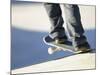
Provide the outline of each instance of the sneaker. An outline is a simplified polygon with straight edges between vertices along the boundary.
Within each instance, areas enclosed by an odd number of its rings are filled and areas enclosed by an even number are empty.
[[[89,46],[88,42],[86,42],[84,43],[79,45],[75,47],[75,51],[78,53],[83,53],[87,52],[91,50],[90,48],[90,44]]]
[[[76,52],[86,52],[90,50],[90,46],[88,42],[87,41],[86,37],[83,35],[79,37],[75,37],[72,39],[72,43],[74,47]]]

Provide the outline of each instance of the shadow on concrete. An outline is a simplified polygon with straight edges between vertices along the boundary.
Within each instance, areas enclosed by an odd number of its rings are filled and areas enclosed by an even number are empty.
[[[42,37],[48,34],[48,32],[31,31],[27,31],[27,30],[20,29],[13,27],[11,27],[11,69],[15,69],[31,65],[40,63],[56,59],[67,56],[71,55],[73,53],[68,52],[64,52],[64,51],[57,52],[51,55],[49,55],[47,50],[49,46],[48,46],[44,43],[42,39],[44,38]],[[85,34],[88,38],[89,43],[90,43],[92,48],[93,48],[97,47],[94,45],[96,45],[95,40],[95,29],[90,29],[92,30],[86,30]]]

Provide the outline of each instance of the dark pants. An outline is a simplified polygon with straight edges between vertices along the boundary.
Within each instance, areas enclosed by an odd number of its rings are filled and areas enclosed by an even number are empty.
[[[65,4],[64,5],[66,19],[66,23],[68,32],[71,38],[72,37],[73,38],[83,36],[84,30],[81,23],[81,19],[80,15],[79,8],[77,5]],[[63,26],[64,21],[63,20],[62,16],[62,12],[59,4],[55,3],[45,3],[44,5],[45,7],[51,22],[51,28],[50,35],[52,38],[61,37],[65,36],[65,30]],[[75,39],[75,42],[77,42],[76,45],[78,43]],[[85,36],[84,37],[86,40]],[[80,41],[79,39],[78,41]]]

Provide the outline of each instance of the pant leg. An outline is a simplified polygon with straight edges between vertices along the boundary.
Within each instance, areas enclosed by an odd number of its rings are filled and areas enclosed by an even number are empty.
[[[63,21],[61,9],[59,4],[55,3],[45,3],[44,5],[46,9],[48,15],[51,23],[51,28],[50,35],[52,38],[56,38],[57,36],[57,38],[65,36],[65,31],[63,27],[63,25],[64,21]]]
[[[80,8],[76,5],[66,4],[64,5],[65,9],[65,12],[67,25],[68,30],[70,37],[77,37],[83,35],[84,31],[83,27],[82,26],[80,14],[79,9]]]
[[[77,5],[64,4],[66,5],[64,5],[66,17],[67,26],[70,37],[72,37],[73,46],[77,46],[86,42],[87,42],[87,40],[85,36],[86,35],[82,35],[84,34],[84,30],[82,26],[80,13],[79,8]]]

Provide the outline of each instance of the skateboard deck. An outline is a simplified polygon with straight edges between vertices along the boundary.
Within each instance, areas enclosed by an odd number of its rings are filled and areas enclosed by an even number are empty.
[[[49,36],[45,36],[43,39],[43,40],[45,43],[46,44],[50,46],[53,46],[48,48],[48,52],[49,54],[53,54],[54,52],[64,50],[62,51],[67,51],[71,52],[75,54],[83,53],[85,53],[80,50],[76,51],[73,46],[71,41],[65,41],[65,43],[62,43],[62,44],[54,42],[54,40]],[[85,52],[89,52],[93,49],[89,49]]]
[[[45,36],[43,39],[46,44],[50,46],[53,46],[48,48],[48,52],[49,54],[53,54],[54,52],[63,50],[64,51],[69,51],[75,53],[77,52],[75,51],[73,45],[72,47],[72,42],[70,41],[66,41],[65,43],[61,44],[55,43],[53,39],[48,36]]]

